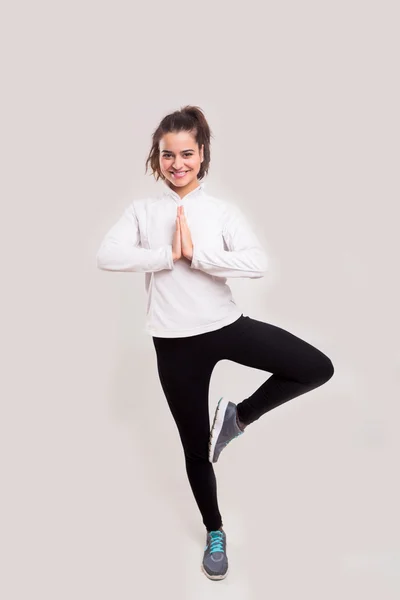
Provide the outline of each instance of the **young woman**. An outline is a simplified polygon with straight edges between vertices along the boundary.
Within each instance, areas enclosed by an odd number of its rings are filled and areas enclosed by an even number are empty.
[[[202,566],[205,575],[211,579],[223,579],[228,573],[226,537],[218,504],[216,480],[213,466],[228,443],[245,432],[248,426],[270,410],[325,383],[334,373],[332,362],[324,353],[282,328],[243,315],[234,300],[226,279],[232,277],[258,278],[264,276],[268,266],[264,251],[240,209],[231,203],[207,194],[201,181],[208,172],[210,161],[210,129],[201,108],[186,106],[164,117],[154,132],[146,166],[151,168],[156,180],[161,178],[163,186],[160,193],[149,198],[134,199],[105,237],[97,254],[97,265],[101,270],[145,272],[145,286],[148,294],[146,332],[152,336],[156,354],[159,378],[182,443],[188,479],[207,531]],[[273,373],[251,396],[236,404],[223,397],[218,403],[210,432],[209,405],[209,385],[214,366],[223,359]]]

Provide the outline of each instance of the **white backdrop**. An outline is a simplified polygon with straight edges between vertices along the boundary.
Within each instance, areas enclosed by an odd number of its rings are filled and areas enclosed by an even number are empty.
[[[233,4],[226,2],[189,4],[75,1],[51,3],[3,3],[1,23],[2,64],[1,205],[2,280],[1,507],[1,597],[7,600],[124,600],[135,598],[278,600],[306,597],[311,600],[395,599],[399,593],[400,554],[398,509],[399,407],[399,245],[397,205],[399,201],[399,64],[398,7],[396,2],[294,2]],[[94,257],[103,237],[130,201],[159,187],[143,170],[152,134],[162,117],[187,103],[202,107],[214,134],[208,192],[239,204],[258,232],[270,259],[270,272],[262,279],[228,281],[244,314],[284,327],[329,355],[336,369],[330,382],[267,413],[226,450],[215,468],[231,572],[223,582],[212,583],[200,571],[206,533],[187,479],[179,437],[159,382],[151,338],[144,333],[145,301],[144,274],[98,271]],[[222,394],[237,402],[251,394],[270,374],[222,360],[214,370],[210,391],[210,413]]]

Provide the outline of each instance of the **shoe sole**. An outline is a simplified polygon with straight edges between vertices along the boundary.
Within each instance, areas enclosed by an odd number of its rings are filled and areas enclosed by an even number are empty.
[[[228,574],[229,571],[229,567],[227,570],[224,574],[220,575],[210,575],[205,569],[202,563],[201,565],[201,569],[203,572],[209,579],[214,580],[221,580],[225,578]]]
[[[213,457],[217,441],[223,425],[226,410],[229,401],[223,397],[219,401],[217,405],[213,422],[210,434],[209,449],[209,462],[216,463],[218,459],[214,460],[213,461]]]

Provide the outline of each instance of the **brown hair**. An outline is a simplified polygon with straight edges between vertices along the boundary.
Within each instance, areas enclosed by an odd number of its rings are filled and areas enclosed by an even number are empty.
[[[164,117],[154,132],[152,138],[152,146],[146,161],[146,173],[149,165],[156,180],[160,178],[165,179],[161,172],[159,161],[159,143],[164,133],[183,131],[193,132],[195,140],[198,145],[199,149],[204,145],[203,153],[203,158],[197,178],[202,179],[208,172],[210,161],[210,141],[212,134],[204,114],[202,110],[196,106],[188,105]]]

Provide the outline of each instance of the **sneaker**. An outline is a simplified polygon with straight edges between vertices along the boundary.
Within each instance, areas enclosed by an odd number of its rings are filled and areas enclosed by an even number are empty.
[[[228,559],[226,553],[226,533],[222,530],[213,531],[207,532],[206,547],[205,545],[203,561],[201,566],[203,571],[208,578],[214,580],[220,580],[226,578],[228,571]]]
[[[209,462],[216,463],[223,448],[233,439],[244,433],[239,427],[236,420],[237,410],[235,404],[223,398],[221,398],[218,403],[215,413],[214,419],[210,434],[209,445]]]

